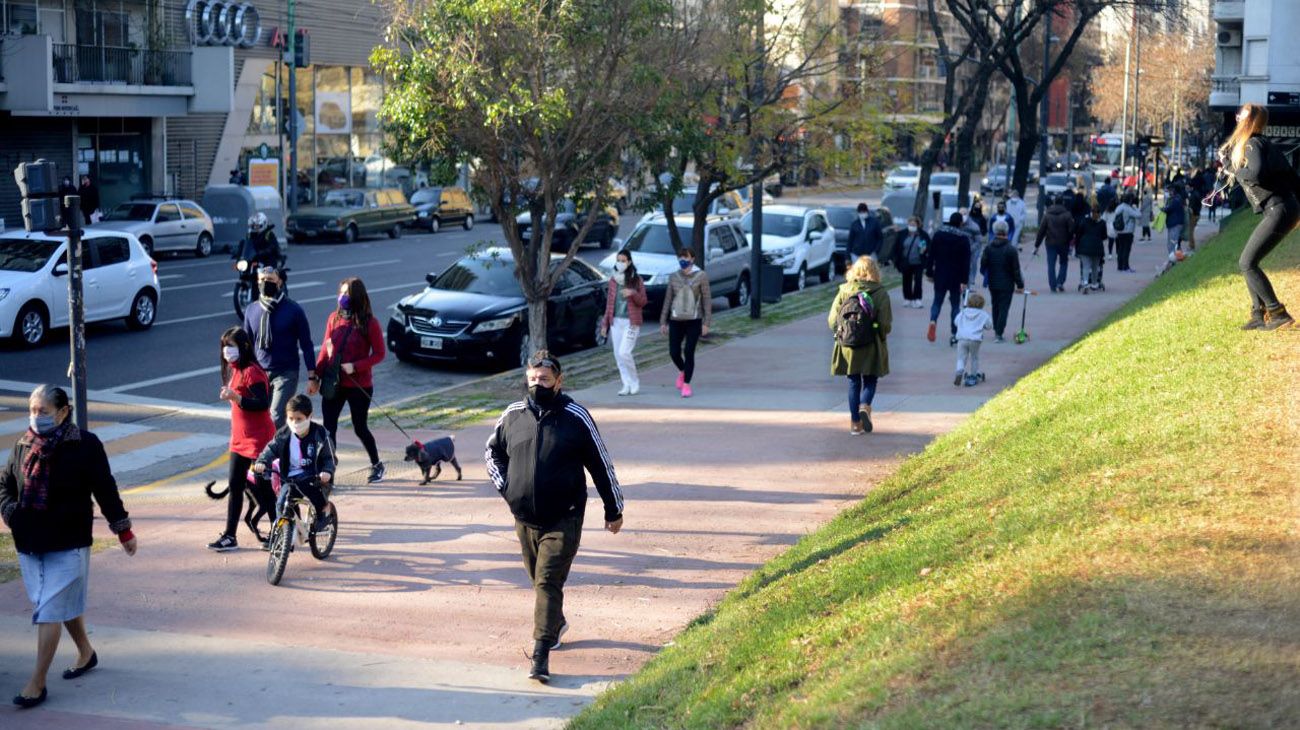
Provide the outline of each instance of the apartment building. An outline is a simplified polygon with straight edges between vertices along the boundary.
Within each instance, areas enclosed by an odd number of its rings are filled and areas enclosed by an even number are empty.
[[[207,185],[228,182],[231,170],[247,171],[247,159],[264,154],[287,165],[288,149],[282,118],[293,108],[301,131],[298,144],[302,199],[310,199],[337,185],[390,183],[395,167],[380,154],[381,135],[377,117],[384,84],[368,67],[369,51],[380,42],[381,7],[352,0],[296,0],[296,24],[310,37],[310,67],[297,69],[296,99],[287,102],[289,66],[281,61],[287,28],[287,0],[0,0],[0,171],[6,176],[17,163],[42,157],[57,162],[61,174],[88,174],[98,184],[104,209],[140,193],[169,193],[198,198]],[[0,215],[12,225],[19,220],[17,186],[0,177]]]
[[[1265,134],[1283,144],[1293,156],[1300,152],[1300,56],[1295,53],[1294,40],[1300,36],[1300,3],[1295,0],[1216,0],[1212,12],[1215,25],[1216,61],[1209,101],[1210,109],[1219,115],[1222,135],[1228,134],[1235,124],[1234,115],[1240,104],[1250,102],[1267,106],[1271,122]]]

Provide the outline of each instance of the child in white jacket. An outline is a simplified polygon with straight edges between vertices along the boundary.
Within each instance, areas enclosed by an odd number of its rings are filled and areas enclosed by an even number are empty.
[[[979,352],[985,331],[992,328],[992,316],[983,309],[985,303],[983,298],[979,293],[971,292],[967,295],[965,305],[956,318],[957,356],[956,371],[953,382],[954,386],[974,386],[985,379],[984,375],[979,369]]]

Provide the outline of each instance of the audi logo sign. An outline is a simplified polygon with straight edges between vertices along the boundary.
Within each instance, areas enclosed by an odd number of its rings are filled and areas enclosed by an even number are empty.
[[[216,0],[189,0],[185,12],[186,25],[191,42],[196,45],[221,45],[248,48],[255,46],[261,41],[262,33],[260,14],[251,3]]]

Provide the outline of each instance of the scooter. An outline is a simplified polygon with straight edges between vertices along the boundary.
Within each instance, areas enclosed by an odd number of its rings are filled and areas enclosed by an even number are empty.
[[[1027,307],[1030,295],[1036,295],[1037,292],[1029,290],[1024,290],[1024,302],[1022,310],[1022,319],[1019,331],[1015,334],[1013,339],[1016,344],[1023,344],[1028,341],[1030,336],[1026,329]]]

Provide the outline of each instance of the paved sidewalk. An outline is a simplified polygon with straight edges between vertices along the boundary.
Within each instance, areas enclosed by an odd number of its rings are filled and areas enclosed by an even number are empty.
[[[0,728],[155,728],[547,727],[559,725],[608,684],[635,671],[680,630],[758,565],[822,524],[891,473],[898,462],[952,427],[991,396],[1056,353],[1150,282],[1151,274],[1118,274],[1109,263],[1106,293],[1039,295],[1030,302],[1028,345],[986,343],[980,356],[989,381],[975,388],[953,388],[954,349],[923,339],[929,312],[896,306],[890,346],[893,374],[881,381],[873,435],[849,436],[843,380],[829,377],[830,337],[823,318],[810,318],[702,353],[692,400],[677,397],[670,367],[644,373],[642,395],[620,399],[611,383],[572,394],[592,409],[618,467],[627,503],[625,531],[615,537],[603,531],[594,489],[584,541],[567,591],[566,612],[573,628],[551,660],[554,682],[543,688],[525,679],[533,607],[507,510],[486,479],[481,456],[488,423],[456,434],[466,479],[421,486],[400,478],[338,495],[342,532],[332,558],[319,563],[303,550],[292,555],[281,587],[264,582],[265,554],[253,548],[218,556],[202,548],[218,531],[225,507],[197,495],[187,501],[142,494],[128,500],[142,548],[134,559],[113,548],[94,556],[88,617],[102,668],[72,683],[58,677],[75,654],[66,636],[50,680],[50,701],[27,713],[0,706]],[[16,693],[29,673],[36,642],[20,580],[0,585],[0,690]],[[1152,273],[1164,256],[1164,242],[1136,246],[1134,267]],[[1021,256],[1031,287],[1045,289],[1045,261]],[[385,432],[382,447],[400,447],[400,434]],[[1070,290],[1079,269],[1072,261]]]

